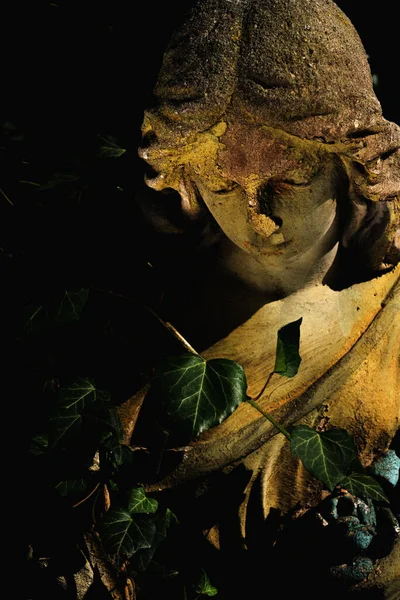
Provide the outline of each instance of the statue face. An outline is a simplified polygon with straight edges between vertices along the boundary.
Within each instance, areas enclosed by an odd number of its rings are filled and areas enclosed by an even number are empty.
[[[315,259],[315,252],[320,253],[332,248],[332,244],[337,241],[337,182],[335,174],[334,161],[328,156],[322,158],[313,153],[311,148],[302,156],[301,149],[293,148],[293,140],[275,139],[269,130],[265,128],[253,134],[248,130],[242,142],[236,132],[228,130],[221,140],[223,147],[214,166],[215,174],[210,178],[207,172],[193,174],[193,180],[204,202],[227,237],[238,247],[267,267],[269,262],[282,263],[294,262],[309,252]],[[257,148],[258,159],[254,160],[254,147]],[[220,172],[220,182],[214,177]]]
[[[310,181],[302,185],[290,184],[280,181],[272,183],[268,181],[260,184],[260,206],[256,208],[252,193],[247,193],[245,188],[229,182],[219,190],[210,189],[199,177],[195,182],[203,200],[226,236],[236,245],[263,263],[269,257],[280,257],[284,260],[294,259],[324,241],[328,234],[331,240],[336,218],[336,194],[331,178],[327,176],[328,168],[324,168]]]
[[[159,130],[148,112],[147,125],[153,134],[148,137],[159,140],[140,152],[158,175],[147,180],[148,185],[158,190],[175,189],[181,196],[183,209],[190,218],[195,218],[201,211],[201,205],[206,206],[235,250],[249,257],[268,274],[276,269],[286,270],[285,278],[293,280],[294,290],[304,283],[304,270],[311,272],[317,263],[334,248],[338,239],[337,196],[337,170],[334,158],[317,143],[297,139],[289,134],[266,127],[243,127],[234,123],[220,123],[210,131],[204,132],[174,146],[163,141],[162,125]]]

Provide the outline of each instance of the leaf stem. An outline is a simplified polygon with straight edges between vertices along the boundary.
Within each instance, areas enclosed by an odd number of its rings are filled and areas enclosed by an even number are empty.
[[[188,352],[199,356],[199,354],[184,337],[172,324],[168,322],[163,320],[153,309],[148,306],[137,300],[115,292],[111,291],[107,291],[100,288],[94,287],[95,290],[116,297],[129,301],[139,306],[149,312],[152,316],[158,320],[161,325],[174,335],[174,336]]]
[[[199,356],[199,354],[171,323],[163,321],[151,308],[146,307],[159,321],[167,330],[171,332],[182,345],[191,353]]]
[[[19,180],[19,183],[30,185],[37,187],[41,187],[41,183],[40,185],[39,183],[26,180]]]
[[[275,371],[272,371],[268,376],[266,381],[263,387],[259,393],[256,397],[252,399],[253,401],[257,402],[261,397],[264,393]]]
[[[1,188],[0,191],[0,192],[10,205],[14,206],[14,204],[7,195]]]
[[[98,489],[100,485],[100,481],[99,484],[98,482],[92,491],[85,497],[81,500],[72,506],[72,508],[76,508],[77,507],[89,499]]]
[[[261,408],[252,398],[248,397],[247,396],[246,400],[249,404],[259,412],[273,425],[274,425],[289,441],[291,436],[290,435],[288,431],[282,426],[268,413]]]

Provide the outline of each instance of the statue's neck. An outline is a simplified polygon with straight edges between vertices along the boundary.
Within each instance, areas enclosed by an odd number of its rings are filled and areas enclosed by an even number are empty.
[[[324,239],[309,248],[307,252],[295,258],[283,260],[279,257],[268,257],[268,261],[258,260],[231,242],[227,237],[221,241],[213,265],[206,269],[189,285],[182,279],[182,286],[171,295],[168,305],[171,320],[193,344],[199,350],[206,348],[224,337],[247,320],[263,306],[288,297],[298,290],[320,285],[335,259],[338,245],[330,239]]]

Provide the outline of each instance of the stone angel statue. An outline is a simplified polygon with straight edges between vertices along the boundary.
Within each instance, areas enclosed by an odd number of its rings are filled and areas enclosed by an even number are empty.
[[[322,428],[343,427],[355,438],[364,467],[386,454],[400,424],[400,127],[385,120],[373,87],[367,56],[353,24],[331,0],[200,0],[169,43],[154,91],[155,103],[144,115],[141,156],[148,165],[146,184],[157,192],[149,202],[141,200],[143,215],[167,235],[191,235],[196,252],[205,256],[201,277],[192,278],[175,264],[174,289],[170,296],[171,321],[206,358],[231,358],[244,366],[251,396],[257,395],[274,366],[277,329],[302,316],[301,349],[302,361],[298,375],[292,379],[273,378],[258,403],[286,427],[300,422]],[[244,402],[228,419],[182,449],[182,461],[148,489],[170,489],[189,482],[208,481],[216,474],[243,467],[248,475],[240,501],[233,499],[243,541],[248,541],[249,507],[258,504],[265,521],[274,514],[284,515],[300,506],[300,513],[317,507],[326,494],[290,453],[286,443],[271,424]],[[391,599],[400,597],[400,548],[398,539],[389,553],[373,561],[373,566],[351,580],[352,589],[368,594],[372,589]],[[145,393],[138,394],[121,408],[128,444],[132,437]],[[223,552],[224,544],[217,520],[205,535],[210,543]]]

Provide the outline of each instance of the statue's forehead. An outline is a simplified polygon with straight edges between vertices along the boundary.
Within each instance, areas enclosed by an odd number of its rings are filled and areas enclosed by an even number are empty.
[[[237,181],[244,181],[255,178],[268,179],[272,177],[276,178],[291,173],[300,172],[312,174],[318,167],[320,163],[329,153],[323,144],[306,140],[292,136],[281,130],[265,126],[257,126],[249,127],[238,122],[229,125],[221,139],[221,147],[218,155],[218,159],[224,170],[226,176]]]

